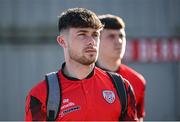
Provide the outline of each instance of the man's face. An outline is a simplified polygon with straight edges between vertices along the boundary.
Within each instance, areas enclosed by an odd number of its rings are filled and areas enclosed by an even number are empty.
[[[99,40],[100,34],[100,30],[89,28],[70,28],[68,32],[66,40],[67,42],[67,50],[69,57],[70,60],[73,60],[84,65],[89,65],[95,62],[96,62],[98,54],[99,48],[99,44],[100,38]]]
[[[124,55],[125,51],[126,42],[126,38],[124,29],[105,29],[101,32],[100,41],[101,39],[100,46],[100,55],[102,56],[106,56],[107,58],[120,59],[118,58],[122,59]]]

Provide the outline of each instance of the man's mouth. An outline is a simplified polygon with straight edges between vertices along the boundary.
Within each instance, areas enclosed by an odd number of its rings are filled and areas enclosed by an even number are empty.
[[[86,48],[85,51],[87,53],[91,53],[96,52],[98,51],[94,48]]]

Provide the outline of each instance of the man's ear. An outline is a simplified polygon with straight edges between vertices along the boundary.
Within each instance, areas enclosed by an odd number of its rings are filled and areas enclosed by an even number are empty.
[[[58,35],[60,36],[57,36],[57,40],[58,44],[64,48],[66,47],[66,44],[65,39],[62,35]]]

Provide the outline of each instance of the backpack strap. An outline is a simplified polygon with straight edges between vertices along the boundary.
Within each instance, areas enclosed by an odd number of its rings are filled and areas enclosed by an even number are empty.
[[[60,98],[62,98],[61,91],[60,79],[58,77],[57,72],[52,72],[48,74],[46,74],[45,79],[46,77],[47,87],[47,99],[46,103],[47,107],[47,120],[52,121],[56,119],[60,110],[60,107],[62,99]]]
[[[112,80],[112,82],[117,91],[118,96],[121,102],[122,111],[120,116],[120,120],[123,120],[124,117],[126,112],[128,102],[126,88],[125,84],[123,79],[119,74],[107,71],[107,73],[110,77]]]

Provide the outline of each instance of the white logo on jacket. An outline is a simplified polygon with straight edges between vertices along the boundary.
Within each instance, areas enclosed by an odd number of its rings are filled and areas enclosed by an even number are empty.
[[[109,90],[103,90],[103,96],[106,101],[111,104],[115,101],[115,95],[113,91]]]

